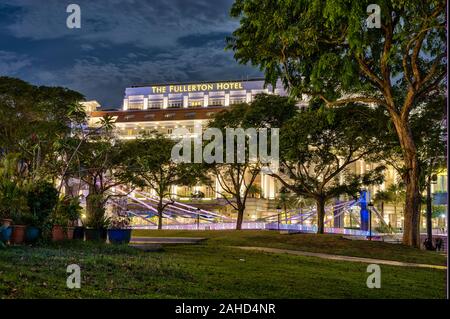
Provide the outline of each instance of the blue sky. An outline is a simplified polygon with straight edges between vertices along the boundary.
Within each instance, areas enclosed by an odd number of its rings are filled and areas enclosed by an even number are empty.
[[[225,39],[238,25],[238,21],[231,19],[228,14],[233,0],[36,0],[0,0],[0,76],[8,76],[17,77],[38,85],[64,86],[82,93],[89,99],[96,99],[105,107],[119,107],[126,87],[135,84],[153,82],[243,79],[262,75],[258,70],[249,66],[238,65],[234,60],[232,52],[224,51]],[[81,8],[81,29],[68,29],[66,25],[67,14],[66,7],[72,3],[77,3]]]

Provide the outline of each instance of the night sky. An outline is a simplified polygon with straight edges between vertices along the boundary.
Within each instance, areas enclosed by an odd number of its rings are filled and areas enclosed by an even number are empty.
[[[234,0],[30,0],[0,0],[0,76],[6,75],[23,79],[37,85],[64,86],[82,93],[89,100],[94,99],[99,101],[103,107],[121,107],[125,87],[135,84],[160,82],[230,80],[261,76],[260,72],[254,68],[237,64],[231,51],[224,51],[225,39],[238,25],[238,21],[230,18],[228,13]],[[81,29],[68,29],[66,25],[66,8],[71,2],[81,6]]]

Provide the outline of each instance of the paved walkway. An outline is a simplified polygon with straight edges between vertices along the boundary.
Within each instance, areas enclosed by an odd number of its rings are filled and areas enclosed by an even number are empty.
[[[134,244],[144,244],[142,243],[149,244],[197,244],[201,242],[206,240],[206,238],[186,237],[132,237],[131,239],[131,243]]]
[[[245,250],[252,250],[273,253],[283,253],[295,255],[314,257],[332,260],[345,261],[366,263],[373,264],[380,264],[394,266],[410,267],[427,268],[446,270],[447,268],[446,266],[423,264],[412,263],[395,261],[378,259],[337,255],[311,252],[291,250],[274,248],[264,247],[239,247],[233,246],[233,247]]]

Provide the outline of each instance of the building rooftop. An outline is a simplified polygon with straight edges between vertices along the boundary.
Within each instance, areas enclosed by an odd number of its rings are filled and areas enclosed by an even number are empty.
[[[208,106],[210,107],[184,108],[178,108],[138,110],[116,111],[95,111],[90,114],[91,117],[102,117],[106,115],[117,117],[116,123],[148,122],[161,121],[172,121],[195,120],[202,120],[212,118],[213,115],[227,108],[222,106]]]

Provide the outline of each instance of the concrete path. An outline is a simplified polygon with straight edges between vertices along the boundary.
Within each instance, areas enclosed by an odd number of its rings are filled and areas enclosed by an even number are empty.
[[[143,244],[141,243],[150,244],[197,244],[207,239],[205,238],[187,237],[132,237],[131,242],[133,244]]]
[[[247,247],[231,246],[233,247],[245,250],[250,250],[266,252],[271,253],[284,253],[288,254],[304,256],[321,258],[331,260],[345,261],[365,263],[374,264],[380,264],[394,266],[410,267],[427,268],[437,269],[441,270],[445,270],[448,268],[446,266],[423,264],[411,263],[396,261],[376,259],[371,258],[355,257],[329,254],[309,252],[292,250],[272,248],[266,247]]]

